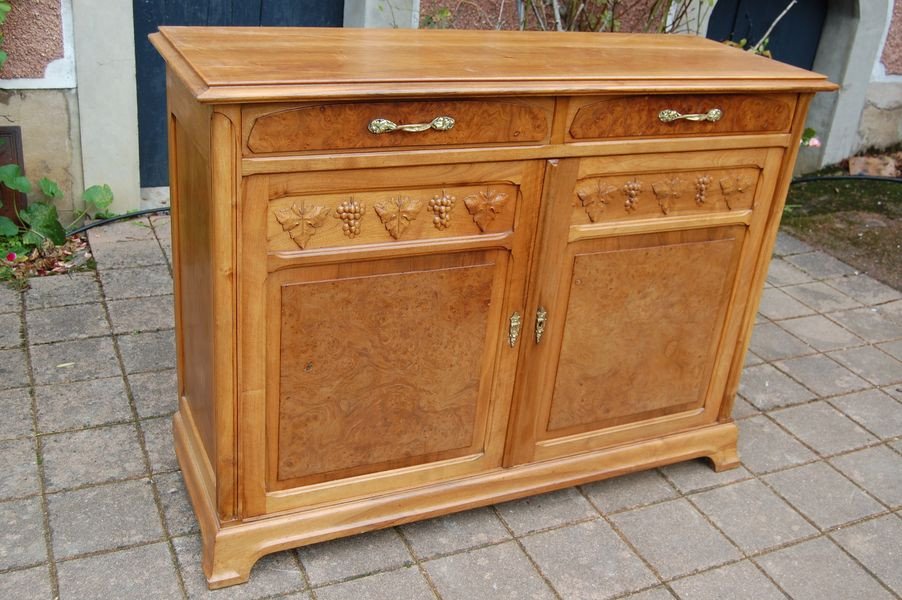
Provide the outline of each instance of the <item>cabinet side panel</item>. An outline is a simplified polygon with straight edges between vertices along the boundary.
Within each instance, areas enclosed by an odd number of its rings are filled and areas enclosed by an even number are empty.
[[[177,329],[180,372],[180,394],[187,402],[209,459],[215,456],[214,413],[212,372],[213,350],[212,327],[211,244],[209,170],[209,162],[199,145],[177,116],[173,115],[174,156],[169,159],[174,163],[172,185],[174,232],[176,239],[176,247],[173,258],[180,289],[176,297],[178,318]]]

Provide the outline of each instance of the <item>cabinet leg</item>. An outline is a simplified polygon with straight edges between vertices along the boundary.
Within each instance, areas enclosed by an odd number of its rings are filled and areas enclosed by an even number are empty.
[[[710,455],[708,457],[712,464],[713,468],[716,472],[724,471],[736,468],[740,466],[740,462],[736,446],[734,445],[726,448],[723,448],[717,452]]]
[[[259,557],[249,558],[246,554],[238,553],[226,553],[223,548],[217,549],[215,540],[210,540],[209,544],[205,539],[203,550],[203,569],[207,580],[208,588],[212,590],[247,582],[252,568]]]

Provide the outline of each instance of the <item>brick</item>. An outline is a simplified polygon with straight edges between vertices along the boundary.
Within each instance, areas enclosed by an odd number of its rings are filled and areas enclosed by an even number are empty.
[[[771,365],[765,364],[746,368],[740,381],[739,393],[753,405],[760,410],[767,410],[806,402],[815,399],[816,395]]]
[[[0,442],[0,455],[3,459],[4,466],[0,471],[0,500],[19,498],[36,494],[40,492],[39,478],[37,468],[37,458],[33,438],[23,438],[19,439]]]
[[[701,490],[732,483],[752,476],[743,466],[725,471],[717,472],[713,469],[710,462],[706,459],[695,459],[666,466],[661,469],[662,473],[683,493]]]
[[[764,290],[759,308],[759,312],[769,319],[777,320],[814,314],[813,310],[778,288],[769,288]]]
[[[11,349],[9,350],[0,350],[0,389],[18,388],[30,385],[25,352],[21,349]]]
[[[435,596],[417,567],[408,567],[397,570],[373,575],[330,586],[316,589],[317,600],[359,600],[363,598],[370,600],[434,600]]]
[[[762,358],[769,361],[783,359],[813,353],[812,349],[803,342],[794,337],[774,323],[765,322],[755,326],[750,345],[750,349]]]
[[[838,323],[862,338],[870,342],[880,342],[902,338],[902,323],[897,323],[892,319],[879,307],[866,307],[858,309],[835,313],[830,315],[830,319]]]
[[[173,294],[173,282],[168,267],[164,264],[143,267],[118,269],[105,271],[99,273],[107,300],[118,300],[132,298],[168,295]]]
[[[496,600],[520,600],[527,598],[534,600],[554,599],[555,595],[532,566],[527,558],[515,543],[509,542],[503,544],[487,547],[426,562],[424,566],[443,600],[470,600],[481,598]]]
[[[405,525],[401,529],[416,556],[422,560],[475,547],[503,541],[511,537],[495,513],[489,508],[481,508]]]
[[[809,316],[781,321],[780,326],[788,331],[812,347],[821,352],[863,345],[865,341],[822,315]]]
[[[770,580],[749,561],[742,561],[672,582],[671,586],[680,598],[696,600],[722,600],[728,598],[732,600],[746,599],[751,600],[784,600],[785,596]]]
[[[601,511],[608,514],[677,497],[677,492],[657,470],[647,470],[627,475],[611,478],[603,481],[583,486],[583,490],[592,503]]]
[[[23,388],[0,390],[0,413],[3,417],[0,421],[0,440],[4,440],[33,435],[34,430],[29,389]]]
[[[902,363],[873,346],[864,347],[838,351],[827,354],[844,365],[855,373],[873,383],[882,386],[902,382]]]
[[[783,288],[784,291],[801,302],[819,312],[825,313],[859,307],[861,304],[823,282],[812,282]]]
[[[174,330],[118,336],[117,339],[125,368],[127,374],[155,371],[175,368],[175,353]]]
[[[902,435],[902,404],[883,391],[876,389],[872,389],[829,399],[830,403],[869,431],[883,439],[887,439]]]
[[[45,543],[41,500],[38,496],[31,498],[0,503],[0,570],[31,566],[46,562],[48,557]]]
[[[852,267],[823,252],[816,251],[808,253],[789,256],[784,260],[800,268],[816,279],[821,279],[834,278],[848,275],[857,274],[857,271]]]
[[[37,310],[29,310],[26,314],[29,339],[30,344],[39,344],[102,336],[110,334],[110,328],[102,305],[98,303]]]
[[[596,517],[597,513],[575,488],[568,488],[562,490],[521,499],[497,505],[496,509],[499,515],[516,535],[521,535],[539,530]]]
[[[902,546],[899,542],[902,538],[902,520],[895,515],[887,515],[882,517],[853,525],[836,531],[832,535],[835,541],[852,555],[896,593],[902,595]]]
[[[744,466],[754,473],[764,473],[813,460],[816,456],[793,437],[786,433],[763,415],[739,421],[739,455]]]
[[[413,560],[395,529],[385,529],[298,548],[297,553],[307,573],[311,585],[316,586],[346,580],[381,571],[391,570],[412,564]]]
[[[32,365],[36,385],[43,385],[72,382],[105,377],[119,376],[121,374],[111,337],[104,337],[39,345],[31,348]]]
[[[825,402],[822,401],[772,412],[771,416],[800,440],[822,455],[830,455],[862,447],[876,442],[878,440],[840,412]]]
[[[146,475],[146,468],[134,425],[123,424],[93,429],[89,429],[45,436],[43,442],[44,475],[47,489],[54,492],[87,484],[102,483]]]
[[[840,456],[834,457],[830,462],[847,476],[879,500],[892,508],[902,506],[902,456],[883,446],[878,446],[860,450]]]
[[[114,333],[121,334],[170,329],[174,328],[173,303],[173,297],[170,295],[109,301],[108,305]]]
[[[38,429],[43,433],[48,433],[108,424],[130,420],[132,416],[122,377],[101,378],[78,382],[35,387]]]
[[[86,304],[99,303],[101,299],[100,289],[97,283],[95,273],[76,273],[46,277],[37,277],[29,279],[29,288],[24,295],[28,311],[39,309],[65,306],[77,304]]]
[[[144,600],[167,600],[183,596],[167,543],[157,543],[115,552],[63,562],[58,565],[57,570],[59,581],[60,596],[64,598],[94,599],[117,598],[140,598]]]

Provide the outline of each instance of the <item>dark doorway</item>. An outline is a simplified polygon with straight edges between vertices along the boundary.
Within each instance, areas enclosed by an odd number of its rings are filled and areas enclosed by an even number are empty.
[[[342,26],[345,0],[133,0],[139,131],[140,171],[142,187],[168,186],[168,155],[165,110],[165,69],[163,61],[148,41],[147,36],[162,25],[257,26]]]
[[[771,52],[774,59],[806,69],[812,68],[827,11],[828,0],[800,0],[773,29],[767,47]],[[751,44],[757,43],[774,21],[789,4],[789,0],[719,0],[712,11],[707,34],[708,38],[719,41],[729,40],[737,42],[745,38]]]

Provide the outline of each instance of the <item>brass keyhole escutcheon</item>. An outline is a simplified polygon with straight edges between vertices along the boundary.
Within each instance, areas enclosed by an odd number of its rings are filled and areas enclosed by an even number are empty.
[[[519,338],[522,324],[522,318],[519,312],[514,312],[509,319],[509,344],[512,349],[515,346]]]
[[[548,313],[541,305],[537,310],[536,316],[535,339],[537,344],[539,344],[544,333],[548,318]]]

